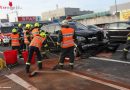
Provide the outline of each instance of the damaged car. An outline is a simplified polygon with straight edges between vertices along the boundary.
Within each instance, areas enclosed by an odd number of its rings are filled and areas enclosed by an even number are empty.
[[[76,36],[77,36],[77,41],[76,43],[78,47],[77,47],[79,52],[79,50],[82,51],[82,45],[84,45],[98,42],[102,42],[104,38],[104,34],[103,30],[102,30],[96,26],[92,25],[86,25],[86,26],[80,23],[76,22],[69,22],[70,27],[74,28]],[[51,23],[47,25],[43,25],[41,28],[41,30],[43,30],[47,32],[48,34],[48,38],[49,36],[48,40],[48,44],[52,50],[53,49],[58,50],[59,48],[56,44],[58,38],[58,34],[61,29],[61,24],[59,23]],[[76,49],[75,52],[78,52],[76,51],[77,49]]]

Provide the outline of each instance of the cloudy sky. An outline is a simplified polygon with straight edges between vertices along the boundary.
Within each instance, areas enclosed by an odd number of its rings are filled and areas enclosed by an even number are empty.
[[[11,1],[13,2],[13,6],[19,6],[23,8],[18,10],[18,15],[21,16],[41,16],[41,13],[49,10],[53,10],[56,9],[56,5],[58,5],[59,8],[66,7],[72,7],[81,8],[81,10],[92,10],[96,12],[104,11],[109,10],[109,8],[110,6],[115,4],[115,0],[0,0],[0,6],[8,6],[8,2]],[[14,21],[16,16],[16,13],[13,13],[17,10],[9,10],[5,9],[1,10],[0,8],[0,18],[6,18],[6,14],[8,13],[10,17],[11,20]],[[116,0],[117,2],[117,4],[125,3],[126,2],[130,2],[130,0]]]

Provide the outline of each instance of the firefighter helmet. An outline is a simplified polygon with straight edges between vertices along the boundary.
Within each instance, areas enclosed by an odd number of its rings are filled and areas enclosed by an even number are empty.
[[[14,28],[13,30],[12,28],[12,33],[16,33],[17,31],[18,30]]]
[[[35,27],[39,27],[41,25],[39,23],[35,23],[34,26]]]

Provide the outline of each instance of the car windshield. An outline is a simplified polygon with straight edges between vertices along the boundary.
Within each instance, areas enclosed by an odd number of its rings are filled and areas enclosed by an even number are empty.
[[[70,23],[70,27],[74,28],[76,30],[87,30],[87,27],[84,25],[80,23],[74,22],[70,22],[69,25]]]

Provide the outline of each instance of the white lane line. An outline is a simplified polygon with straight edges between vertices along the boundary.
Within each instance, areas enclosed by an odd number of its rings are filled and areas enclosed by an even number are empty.
[[[123,50],[117,50],[115,51],[122,52],[123,52]],[[130,51],[128,51],[129,52],[130,54]]]
[[[22,86],[28,90],[38,90],[38,89],[27,82],[25,81],[21,78],[14,74],[9,74],[11,75],[4,75],[16,83]]]
[[[88,80],[98,83],[111,87],[116,89],[123,90],[130,90],[130,88],[128,88],[120,86],[113,84],[100,80],[89,77],[79,74],[72,72],[64,70],[59,70],[62,72],[64,72],[78,77]]]
[[[93,59],[105,61],[118,62],[119,63],[130,64],[130,62],[117,60],[113,59],[102,58],[96,57],[90,57],[88,58]]]

